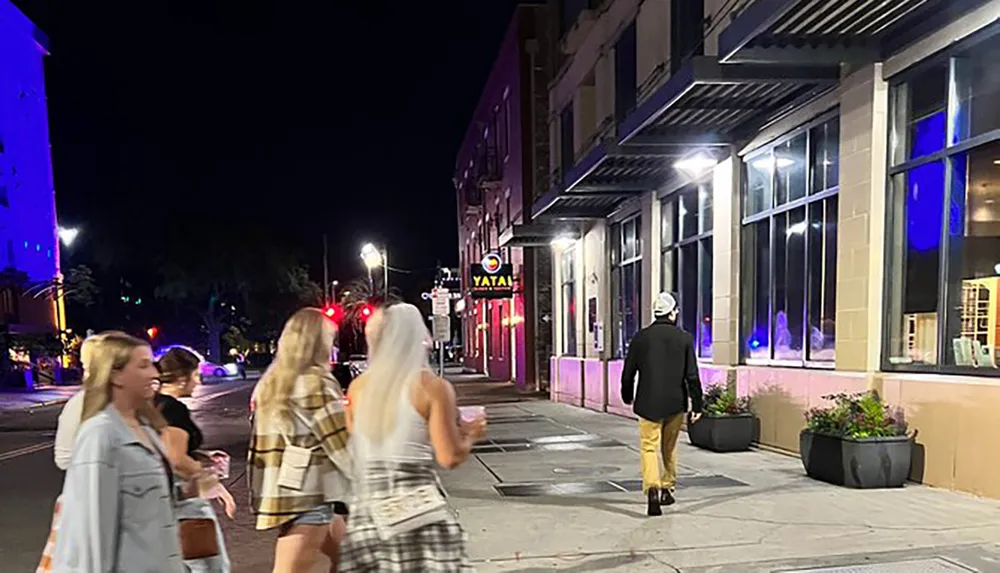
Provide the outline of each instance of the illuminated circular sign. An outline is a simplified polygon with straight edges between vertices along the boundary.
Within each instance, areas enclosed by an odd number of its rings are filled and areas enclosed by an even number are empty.
[[[503,262],[500,256],[494,253],[490,253],[485,255],[481,262],[481,265],[484,271],[491,275],[499,272],[503,264]]]

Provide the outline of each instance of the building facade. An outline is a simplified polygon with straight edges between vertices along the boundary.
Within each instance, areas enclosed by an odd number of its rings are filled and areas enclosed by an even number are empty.
[[[545,300],[550,276],[546,262],[550,253],[501,246],[501,238],[516,226],[531,222],[529,207],[538,195],[539,182],[547,177],[547,111],[549,71],[547,8],[539,5],[524,5],[517,7],[458,154],[454,181],[458,196],[459,246],[464,296],[457,306],[461,324],[465,367],[494,379],[511,380],[521,387],[534,388],[547,379],[550,327],[536,303]],[[491,253],[513,267],[513,287],[509,297],[493,299],[479,298],[471,292],[472,274]]]
[[[47,53],[47,38],[8,0],[0,0],[0,103],[0,273],[0,325],[14,332],[58,332],[63,324],[61,298],[50,294],[35,296],[39,290],[59,279],[59,249],[51,162],[43,61]]]
[[[829,394],[877,389],[888,403],[902,407],[919,447],[911,478],[932,485],[1000,498],[992,463],[980,463],[981,453],[1000,449],[1000,435],[993,430],[993,409],[1000,404],[1000,114],[989,100],[1000,91],[1000,72],[993,63],[1000,44],[1000,0],[743,0],[567,0],[557,3],[562,58],[550,91],[551,188],[531,206],[532,227],[552,231],[554,348],[552,362],[552,399],[602,411],[632,415],[620,399],[621,360],[635,331],[652,320],[651,304],[658,291],[674,291],[681,306],[681,325],[695,336],[703,384],[726,383],[752,399],[760,419],[760,443],[796,452],[805,412]]]

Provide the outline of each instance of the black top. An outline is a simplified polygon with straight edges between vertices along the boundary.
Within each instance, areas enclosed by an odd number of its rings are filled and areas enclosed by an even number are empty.
[[[188,433],[189,437],[187,450],[189,455],[193,454],[197,450],[201,448],[204,440],[202,432],[194,422],[187,406],[174,397],[157,393],[154,398],[154,403],[161,412],[169,426],[180,428]]]
[[[633,411],[642,418],[652,421],[664,421],[671,416],[688,411],[689,399],[692,412],[702,412],[702,393],[693,337],[662,316],[635,335],[630,344],[622,375],[621,388],[622,401],[626,404],[634,403]],[[639,373],[638,390],[634,391],[635,377]]]

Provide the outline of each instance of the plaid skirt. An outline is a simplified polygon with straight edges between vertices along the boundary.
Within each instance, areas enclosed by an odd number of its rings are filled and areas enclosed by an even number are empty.
[[[351,515],[347,522],[347,534],[341,546],[340,573],[466,573],[474,571],[466,553],[467,535],[453,512],[449,512],[447,519],[400,534],[389,540],[381,540],[364,498],[352,508]],[[404,491],[409,488],[427,484],[439,485],[434,470],[421,464],[402,464],[394,466],[392,470],[394,487],[389,487],[384,472],[369,473],[364,479],[366,486],[366,498],[373,500],[395,491]]]
[[[465,573],[474,571],[465,550],[467,536],[456,518],[428,525],[400,535],[389,541],[380,539],[375,526],[368,514],[360,512],[351,515],[348,522],[347,535],[341,547],[341,560],[339,568],[340,573],[362,572],[367,573]]]
[[[35,573],[52,573],[52,566],[53,556],[56,545],[56,538],[61,510],[61,506],[62,496],[60,495],[55,504],[52,523],[50,529],[50,533],[39,564]]]

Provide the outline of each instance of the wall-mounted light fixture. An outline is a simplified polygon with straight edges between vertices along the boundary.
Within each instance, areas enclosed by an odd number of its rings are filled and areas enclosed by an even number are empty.
[[[704,174],[712,169],[718,164],[718,160],[711,156],[703,152],[699,152],[695,154],[679,160],[674,164],[674,167],[685,172],[690,175],[696,177]]]
[[[558,250],[563,250],[572,247],[576,242],[576,238],[570,235],[561,235],[554,238],[551,242],[551,246]]]

